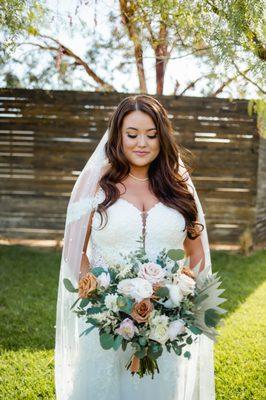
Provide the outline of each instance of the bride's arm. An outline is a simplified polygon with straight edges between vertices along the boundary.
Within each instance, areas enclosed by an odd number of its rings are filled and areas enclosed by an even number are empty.
[[[82,279],[90,270],[90,263],[87,255],[83,250],[82,255],[80,269],[79,279]]]
[[[199,235],[196,239],[192,240],[187,237],[184,241],[184,248],[186,255],[186,257],[190,256],[190,262],[189,266],[192,270],[202,259],[200,266],[200,271],[204,270],[205,264],[205,258],[204,251],[201,240],[200,236]]]

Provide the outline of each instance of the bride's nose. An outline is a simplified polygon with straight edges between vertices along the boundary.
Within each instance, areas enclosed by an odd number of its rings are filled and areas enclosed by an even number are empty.
[[[147,139],[145,134],[142,134],[138,135],[138,146],[141,147],[145,147],[147,144]]]

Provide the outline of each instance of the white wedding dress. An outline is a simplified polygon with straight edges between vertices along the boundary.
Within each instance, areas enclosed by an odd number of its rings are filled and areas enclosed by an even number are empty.
[[[164,351],[158,362],[160,373],[156,373],[153,380],[150,375],[140,379],[137,375],[133,376],[124,366],[133,352],[129,345],[125,352],[120,348],[116,351],[102,349],[99,340],[98,332],[95,328],[88,334],[80,337],[80,351],[75,371],[75,378],[73,384],[73,391],[69,400],[215,400],[213,357],[213,342],[203,335],[197,336],[197,341],[187,348],[192,354],[190,359],[179,357],[173,352]],[[157,253],[163,249],[178,248],[183,249],[183,244],[186,234],[184,217],[177,211],[158,201],[150,210],[144,213],[126,199],[120,198],[107,209],[108,219],[107,225],[103,229],[98,230],[101,221],[99,213],[95,212],[92,221],[92,229],[87,252],[90,262],[92,266],[103,265],[107,268],[110,263],[124,262],[122,255],[135,250],[140,246],[139,242],[141,235],[145,232],[145,250],[150,259],[155,261]],[[79,330],[81,334],[88,326],[80,317],[79,322]],[[97,194],[98,201],[102,201],[104,194],[103,190],[99,188]]]

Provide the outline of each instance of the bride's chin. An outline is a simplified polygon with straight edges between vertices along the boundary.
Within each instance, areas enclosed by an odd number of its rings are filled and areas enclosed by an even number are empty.
[[[151,163],[143,160],[144,161],[139,160],[141,161],[134,161],[132,162],[131,160],[130,164],[133,166],[138,167],[142,167],[147,166]]]

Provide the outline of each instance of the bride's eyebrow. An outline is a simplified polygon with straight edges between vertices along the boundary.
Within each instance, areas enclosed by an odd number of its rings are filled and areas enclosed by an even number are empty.
[[[157,130],[155,126],[154,128],[150,128],[146,130],[146,132],[154,130]],[[131,129],[137,131],[138,131],[138,129],[133,127],[128,127],[125,129]]]

